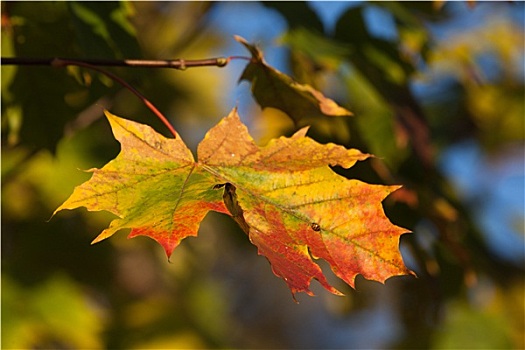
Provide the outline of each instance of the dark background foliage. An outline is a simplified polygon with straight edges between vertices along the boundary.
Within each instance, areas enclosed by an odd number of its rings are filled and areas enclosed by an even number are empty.
[[[524,2],[375,2],[371,3],[241,2],[2,2],[2,57],[142,58],[153,59],[249,55],[233,38],[234,33],[260,45],[269,64],[318,89],[353,112],[355,116],[314,120],[308,135],[321,142],[334,142],[378,156],[340,174],[374,183],[404,185],[383,203],[391,221],[413,232],[402,237],[401,250],[407,264],[419,277],[393,277],[384,285],[358,277],[355,290],[332,278],[345,297],[332,296],[313,282],[317,297],[299,296],[295,305],[285,284],[273,275],[269,266],[231,219],[217,214],[206,217],[197,239],[186,239],[167,262],[162,249],[146,237],[126,241],[124,232],[91,247],[89,243],[108,223],[111,215],[80,210],[61,213],[48,222],[53,211],[89,174],[78,170],[100,167],[119,153],[101,109],[147,124],[168,136],[164,126],[130,93],[101,74],[78,68],[24,67],[2,66],[2,348],[524,348],[524,339],[524,99]],[[296,130],[290,119],[278,110],[258,108],[251,96],[248,83],[236,84],[247,61],[234,60],[226,68],[193,68],[186,71],[120,68],[110,70],[140,90],[165,114],[193,150],[206,131],[237,104],[242,117],[260,143]]]

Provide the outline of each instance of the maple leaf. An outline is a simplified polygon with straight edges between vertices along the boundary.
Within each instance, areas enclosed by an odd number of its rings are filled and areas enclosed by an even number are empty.
[[[309,85],[296,82],[289,76],[266,64],[264,60],[262,52],[256,47],[250,44],[243,38],[235,35],[235,39],[246,47],[250,52],[252,56],[252,60],[246,67],[241,76],[240,80],[246,80],[252,83],[252,92],[257,102],[262,108],[271,107],[278,109],[284,112],[294,121],[295,125],[304,125],[303,121],[308,119],[313,120],[328,116],[352,116],[351,112],[340,106],[334,101],[326,97],[320,92]]]
[[[209,131],[197,149],[197,163],[179,136],[174,139],[167,139],[148,126],[120,118],[105,112],[115,136],[123,147],[118,156],[100,169],[92,169],[93,175],[90,180],[75,188],[73,194],[54,212],[83,206],[90,210],[107,210],[118,216],[92,243],[99,242],[123,228],[132,228],[128,238],[143,235],[152,238],[161,244],[169,257],[183,238],[197,235],[200,222],[210,210],[231,215],[258,248],[259,253],[268,259],[275,274],[284,279],[293,294],[300,292],[312,294],[309,287],[312,278],[318,280],[326,289],[335,294],[341,293],[329,284],[320,267],[312,260],[321,258],[327,261],[336,275],[353,287],[356,274],[362,274],[365,278],[382,282],[392,276],[412,273],[404,264],[398,248],[399,238],[406,230],[390,223],[383,211],[381,201],[399,186],[370,185],[357,180],[349,180],[333,172],[329,166],[351,167],[358,161],[366,159],[369,155],[334,144],[320,144],[306,136],[307,128],[301,129],[290,138],[282,137],[273,140],[263,147],[257,146],[234,110]]]
[[[55,212],[65,209],[72,209],[83,206],[92,211],[106,210],[118,216],[92,243],[98,242],[111,236],[120,229],[132,228],[129,238],[141,235],[149,236],[161,244],[169,257],[183,238],[197,235],[199,225],[209,210],[227,213],[221,194],[212,189],[217,180],[209,173],[195,171],[196,165],[192,154],[178,134],[175,139],[167,139],[148,126],[122,119],[105,112],[110,123],[115,137],[121,144],[122,148],[117,157],[100,169],[91,169],[93,176],[89,181],[75,188],[73,193]]]

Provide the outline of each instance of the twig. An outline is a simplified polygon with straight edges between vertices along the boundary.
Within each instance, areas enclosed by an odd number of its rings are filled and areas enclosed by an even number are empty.
[[[176,60],[141,60],[129,59],[121,60],[99,59],[85,59],[63,58],[37,58],[15,57],[1,57],[1,65],[36,65],[63,66],[62,62],[68,62],[68,65],[74,65],[87,64],[93,66],[118,66],[131,67],[164,68],[170,68],[182,70],[193,67],[201,67],[210,66],[223,67],[227,65],[231,58],[227,58],[223,57],[206,59],[194,60],[174,59]]]
[[[98,67],[101,66],[145,67],[150,68],[170,68],[182,70],[193,67],[201,67],[210,66],[223,67],[227,65],[231,59],[247,59],[249,58],[238,56],[232,56],[227,58],[223,57],[197,60],[186,60],[182,59],[168,60],[135,60],[131,59],[121,60],[97,59],[79,59],[57,58],[37,58],[15,57],[1,57],[1,65],[11,65],[28,66],[43,65],[55,67],[78,66],[95,70],[103,74],[116,81],[129,90],[139,98],[163,123],[173,135],[176,139],[177,135],[175,130],[164,115],[144,96],[137,90],[122,79],[112,73]]]

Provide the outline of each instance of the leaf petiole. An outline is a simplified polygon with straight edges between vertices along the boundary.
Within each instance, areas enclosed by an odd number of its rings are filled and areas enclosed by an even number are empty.
[[[99,72],[107,76],[111,79],[119,83],[130,91],[135,95],[145,104],[147,108],[151,110],[153,114],[155,114],[168,129],[175,138],[177,138],[177,133],[173,127],[169,122],[165,116],[143,95],[136,89],[121,78],[114,74],[106,70],[85,62],[79,61],[73,61],[56,58],[50,64],[55,67],[78,66],[94,70]]]

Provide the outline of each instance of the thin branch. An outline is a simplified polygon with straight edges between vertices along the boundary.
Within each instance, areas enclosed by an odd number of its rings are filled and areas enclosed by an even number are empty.
[[[250,58],[239,56],[231,56],[226,58],[224,57],[196,60],[186,60],[182,59],[168,60],[134,60],[130,59],[122,60],[96,59],[78,59],[56,58],[37,58],[15,57],[1,57],[1,65],[10,65],[29,66],[42,65],[56,67],[77,66],[91,69],[101,73],[116,81],[129,90],[139,98],[163,123],[173,135],[176,139],[177,135],[175,130],[164,115],[144,96],[137,90],[122,79],[112,73],[98,67],[101,66],[145,67],[150,68],[170,68],[182,70],[193,67],[202,67],[209,66],[224,67],[233,59],[248,59]]]
[[[201,67],[210,66],[223,67],[227,65],[231,58],[220,57],[207,59],[193,60],[176,59],[174,60],[141,60],[129,59],[121,60],[99,59],[86,59],[64,58],[37,58],[15,57],[1,57],[1,65],[36,65],[63,66],[62,62],[68,62],[68,65],[76,65],[87,64],[93,66],[112,66],[135,67],[158,68],[170,68],[182,70],[193,67]]]

